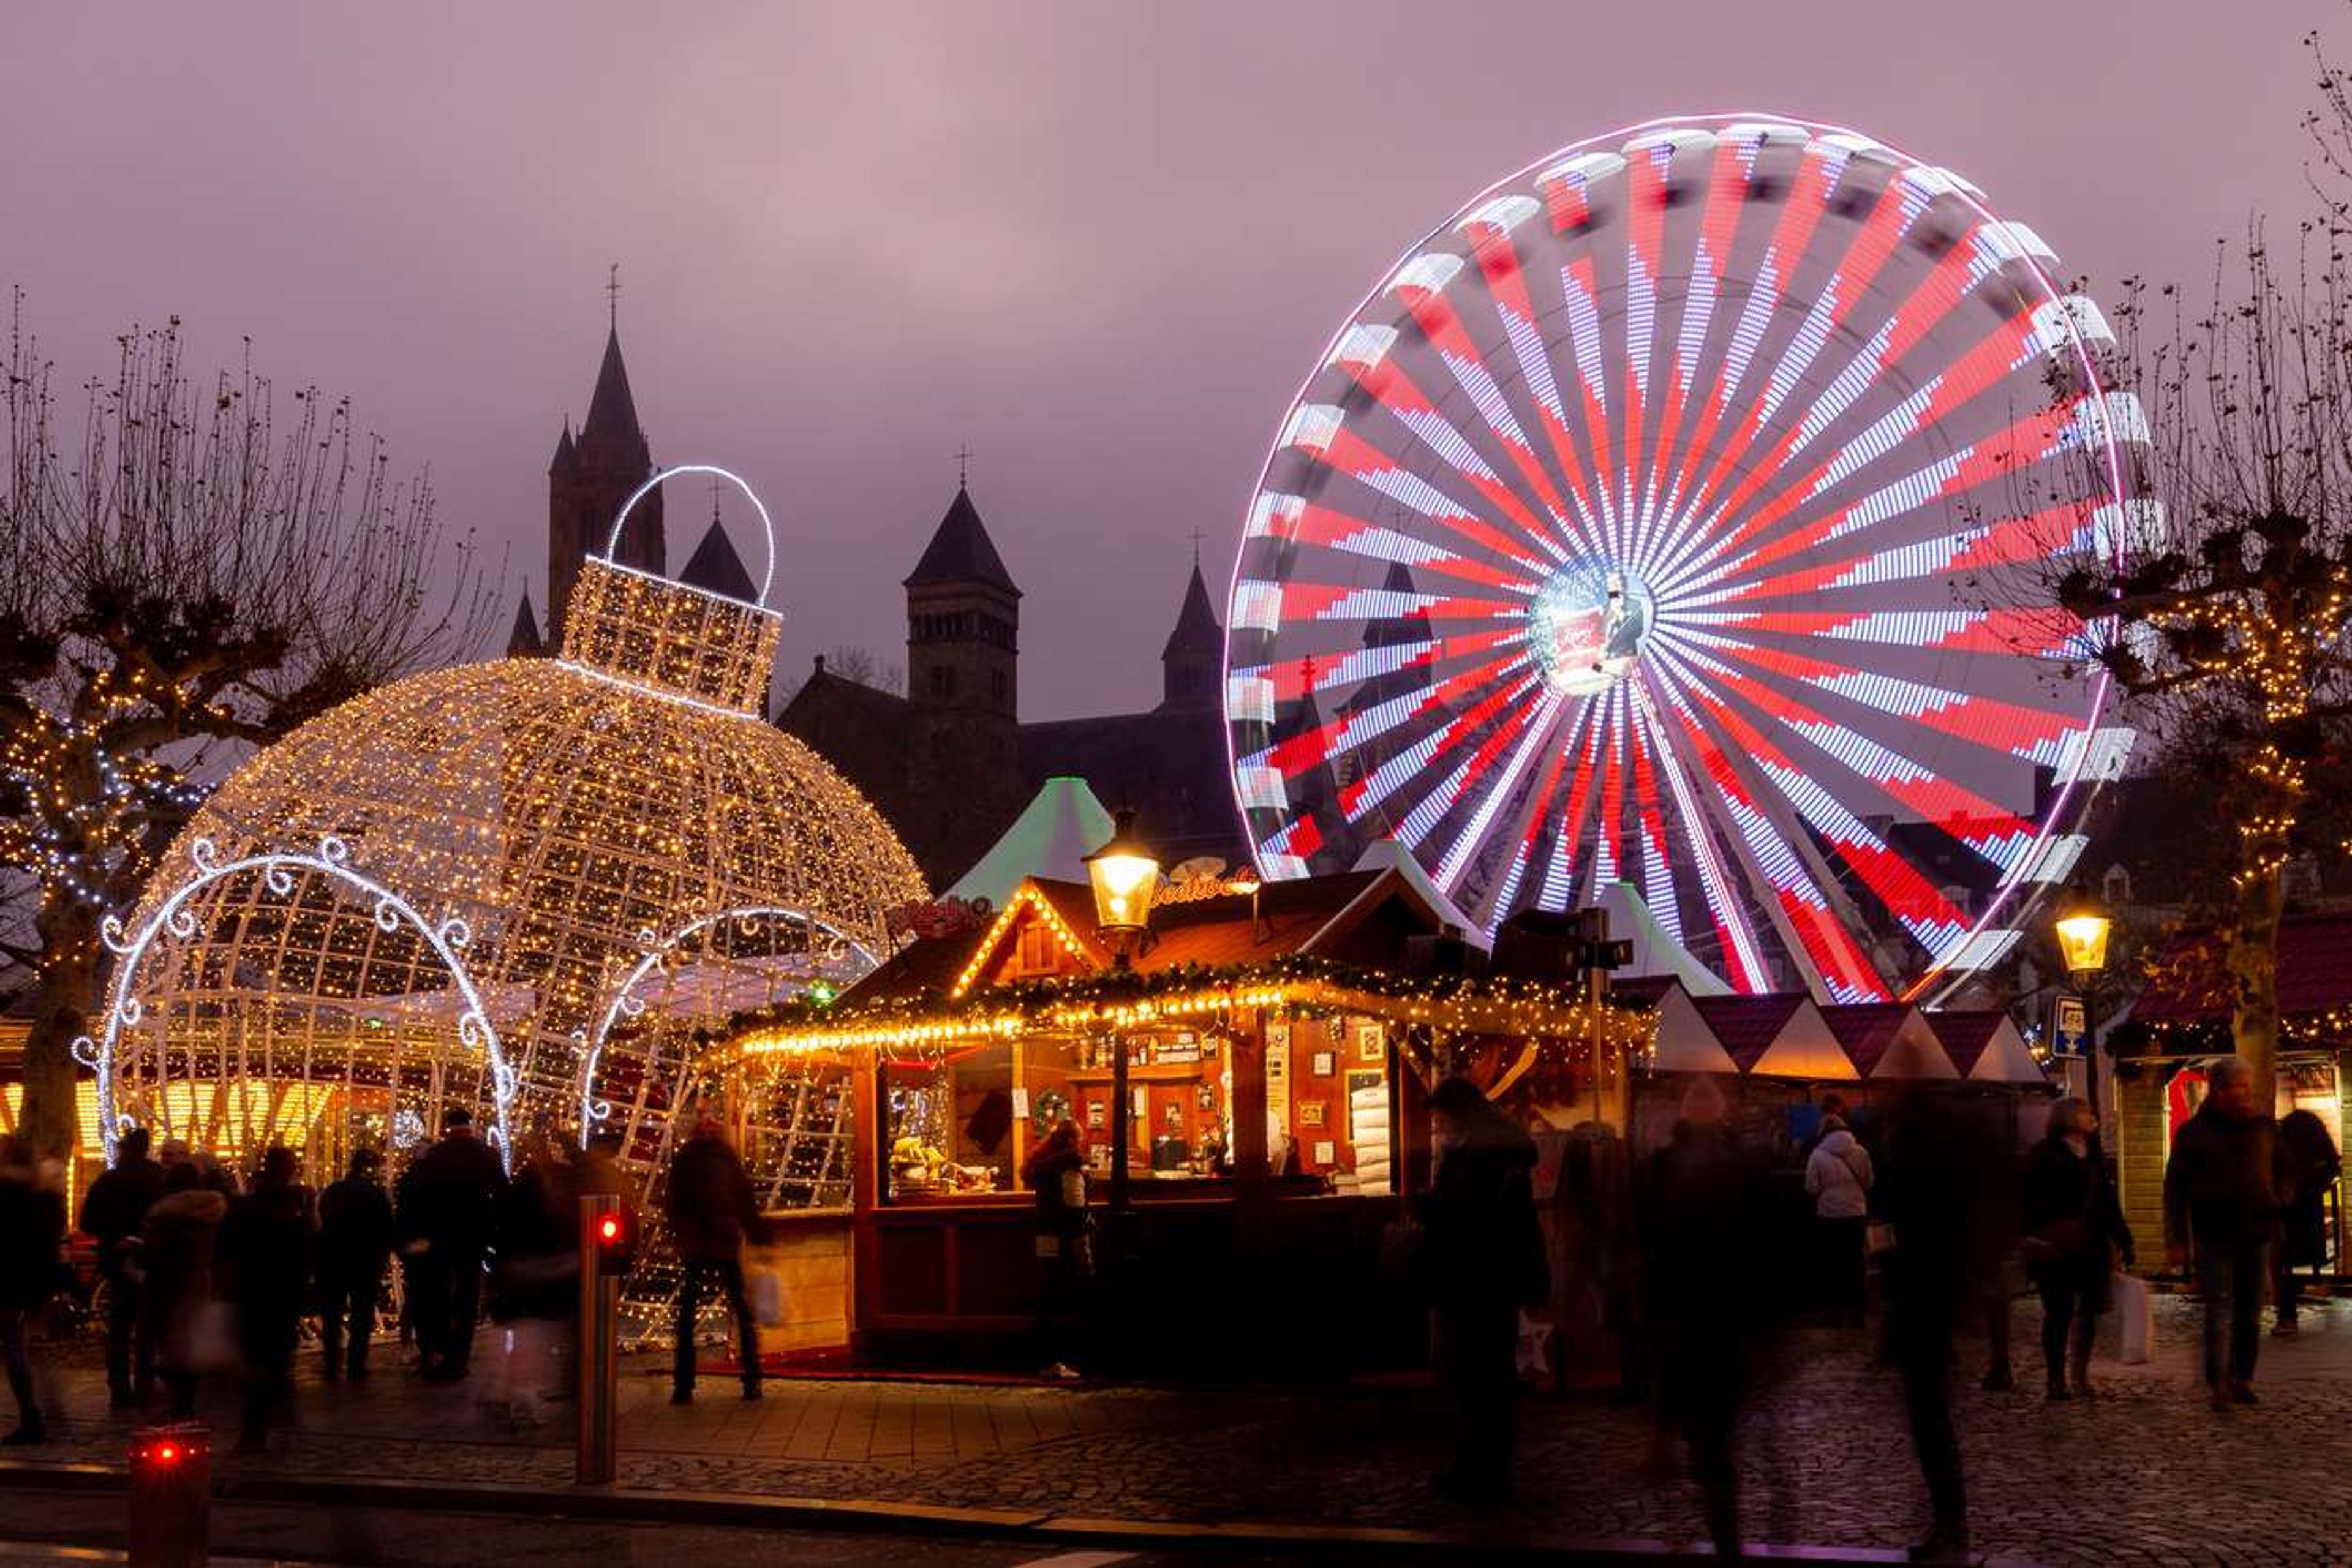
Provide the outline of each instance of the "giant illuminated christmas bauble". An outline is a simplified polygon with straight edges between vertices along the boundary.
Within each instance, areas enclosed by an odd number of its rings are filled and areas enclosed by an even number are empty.
[[[226,1153],[296,1142],[330,1160],[356,1141],[410,1142],[450,1104],[467,1104],[509,1148],[535,1125],[569,1136],[603,1124],[648,1161],[667,1142],[670,1113],[693,1093],[696,1037],[734,1011],[857,977],[887,952],[886,909],[925,896],[917,867],[876,808],[825,763],[765,720],[763,703],[781,618],[775,612],[592,559],[572,591],[560,658],[503,659],[421,674],[354,699],[259,752],[224,784],[179,838],[131,920],[111,929],[119,972],[101,1037],[89,1049],[111,1135],[124,1118]]]

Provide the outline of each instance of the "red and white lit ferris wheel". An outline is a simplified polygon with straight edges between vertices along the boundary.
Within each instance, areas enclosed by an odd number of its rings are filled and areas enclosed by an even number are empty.
[[[1962,178],[1848,131],[1752,114],[1659,121],[1570,147],[1485,191],[1403,256],[1343,324],[1286,416],[1251,507],[1230,601],[1225,703],[1236,788],[1262,871],[1276,878],[1348,868],[1374,841],[1399,840],[1469,918],[1490,929],[1521,908],[1570,909],[1629,881],[1666,931],[1738,990],[1802,984],[1838,1001],[1932,994],[2008,950],[2036,889],[2068,875],[2083,842],[2071,829],[2092,787],[2121,769],[2131,733],[2105,721],[2105,680],[2080,654],[2084,627],[2031,602],[2034,563],[2071,551],[2121,552],[2162,523],[2126,486],[2147,433],[2136,402],[2100,386],[2095,362],[2113,334],[2095,304],[2052,283],[2056,258]]]

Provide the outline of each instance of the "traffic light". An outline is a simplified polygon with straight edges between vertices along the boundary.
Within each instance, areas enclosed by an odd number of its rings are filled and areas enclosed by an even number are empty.
[[[206,1561],[209,1526],[210,1455],[208,1434],[203,1426],[184,1424],[143,1430],[135,1435],[130,1448],[128,1561],[137,1568],[181,1568]]]
[[[625,1210],[616,1207],[594,1216],[592,1222],[592,1237],[597,1271],[603,1278],[618,1279],[628,1274],[635,1264],[635,1238],[630,1216]]]

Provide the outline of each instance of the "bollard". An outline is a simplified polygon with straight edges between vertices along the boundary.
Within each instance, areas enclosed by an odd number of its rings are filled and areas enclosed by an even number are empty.
[[[580,1199],[580,1303],[575,1484],[609,1486],[617,1477],[617,1309],[620,1281],[632,1263],[635,1241],[629,1216],[618,1195],[588,1194]]]
[[[135,1434],[130,1450],[128,1562],[134,1568],[199,1568],[208,1562],[210,1457],[208,1431],[200,1425],[185,1424],[143,1429]]]

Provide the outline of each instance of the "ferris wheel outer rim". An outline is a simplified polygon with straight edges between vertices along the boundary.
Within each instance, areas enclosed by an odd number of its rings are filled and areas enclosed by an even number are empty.
[[[1895,142],[1834,121],[1765,110],[1737,109],[1652,116],[1573,141],[1539,154],[1484,186],[1388,261],[1340,320],[1281,409],[1240,511],[1245,526],[1234,552],[1225,597],[1228,627],[1220,659],[1220,703],[1226,781],[1245,829],[1251,863],[1266,876],[1259,842],[1240,788],[1234,722],[1225,710],[1233,668],[1232,615],[1250,541],[1246,521],[1268,483],[1290,422],[1345,339],[1404,267],[1486,203],[1552,164],[1605,146],[1614,153],[1643,133],[1674,127],[1709,128],[1750,121],[1801,128],[1810,139],[1838,135],[1886,152],[1912,168],[1940,168]],[[1930,961],[1917,974],[1887,986],[1895,1000],[1914,1004],[1940,982],[1948,982],[1931,1005],[1966,979],[1950,973],[1950,963],[2013,906],[2020,920],[2044,896],[2028,878],[2059,824],[2072,819],[2079,789],[2084,809],[2103,781],[2084,776],[2091,751],[2085,743],[2038,816],[2028,848],[1993,887],[1984,910],[1948,947],[1947,958]],[[2105,402],[2112,393],[2070,311],[2056,314],[2090,397]],[[2110,502],[2122,507],[2133,497],[2111,420],[2099,420],[2099,448]],[[2087,738],[2095,734],[2113,698],[2113,675],[2102,667],[2094,677],[2086,715],[2075,731]],[[1992,209],[1973,183],[1961,179],[1951,192],[1988,225],[2013,234],[2012,223]],[[2015,255],[2051,301],[2069,297],[2027,247],[2019,244]]]

